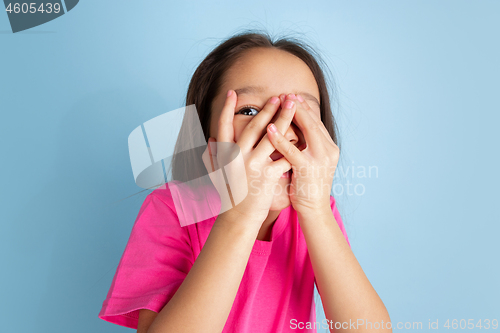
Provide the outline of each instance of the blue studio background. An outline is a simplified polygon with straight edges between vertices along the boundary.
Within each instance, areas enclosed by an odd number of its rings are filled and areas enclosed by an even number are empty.
[[[339,108],[334,111],[339,122],[342,151],[338,184],[345,192],[335,195],[356,257],[390,313],[392,324],[422,322],[426,332],[429,321],[439,320],[439,331],[450,331],[443,326],[447,319],[500,319],[499,256],[498,171],[500,46],[498,42],[500,1],[342,1],[234,2],[150,1],[140,2],[82,0],[71,12],[45,24],[13,35],[5,12],[0,13],[0,134],[2,187],[0,205],[2,213],[0,239],[1,260],[0,321],[4,332],[130,332],[127,328],[105,322],[97,317],[146,192],[130,196],[142,190],[134,183],[126,140],[133,129],[151,118],[182,106],[190,77],[203,57],[220,41],[245,28],[264,28],[274,36],[286,33],[305,39],[325,57],[339,88]],[[371,167],[378,172],[359,176],[358,170]],[[318,321],[325,318],[318,298]]]

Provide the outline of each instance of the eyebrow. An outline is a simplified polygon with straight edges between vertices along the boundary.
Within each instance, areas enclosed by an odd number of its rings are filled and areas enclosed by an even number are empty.
[[[233,90],[235,91],[238,97],[238,95],[247,94],[253,94],[264,93],[266,89],[264,87],[260,86],[247,86]],[[318,105],[320,108],[320,104],[318,100],[312,95],[306,92],[296,92],[295,95],[299,94],[304,97],[304,98],[312,101]]]

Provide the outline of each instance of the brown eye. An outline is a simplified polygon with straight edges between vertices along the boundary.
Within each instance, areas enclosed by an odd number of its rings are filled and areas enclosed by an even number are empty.
[[[257,108],[247,105],[240,108],[240,110],[235,114],[241,114],[249,116],[255,116],[259,111],[257,109]],[[251,110],[257,111],[258,112],[251,112]],[[250,113],[246,112],[249,111],[250,111]]]

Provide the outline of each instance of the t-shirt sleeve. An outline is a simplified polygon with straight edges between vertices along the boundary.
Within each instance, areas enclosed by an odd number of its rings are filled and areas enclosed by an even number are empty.
[[[177,216],[170,206],[165,203],[164,199],[156,196],[154,192],[147,196],[141,207],[133,227],[127,244],[117,268],[108,293],[98,317],[106,321],[130,328],[137,329],[140,309],[148,309],[159,313],[164,306],[173,296],[181,284],[194,263],[193,254],[187,230],[180,226]]]
[[[334,217],[339,227],[343,234],[345,239],[350,247],[351,247],[346,231],[344,226],[339,212],[337,208],[336,202],[333,196],[330,196],[330,200],[333,214],[334,214]]]

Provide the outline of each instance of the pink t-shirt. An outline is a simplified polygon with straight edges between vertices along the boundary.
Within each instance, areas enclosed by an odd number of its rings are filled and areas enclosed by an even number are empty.
[[[98,317],[106,321],[137,330],[139,309],[148,309],[159,313],[167,302],[171,299],[185,278],[205,243],[217,216],[181,227],[169,186],[164,185],[148,195],[142,204],[109,290]],[[315,279],[304,236],[300,228],[296,212],[291,205],[281,211],[272,229],[271,241],[256,240],[230,313],[222,333],[277,332],[297,332],[297,327],[293,323],[316,322],[314,298],[314,287]],[[330,202],[335,219],[347,242],[350,246],[340,215],[335,204],[335,199],[330,195]],[[300,330],[306,332],[316,332],[316,330]]]

